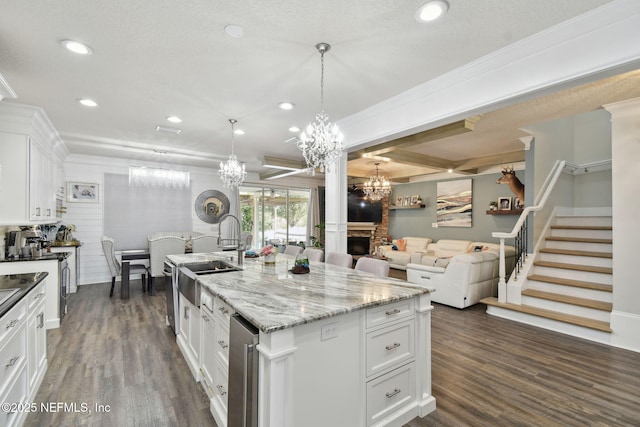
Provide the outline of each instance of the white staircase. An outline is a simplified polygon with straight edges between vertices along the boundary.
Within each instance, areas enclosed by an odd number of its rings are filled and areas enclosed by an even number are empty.
[[[564,333],[601,342],[609,342],[611,330],[610,321],[612,306],[612,217],[608,216],[559,215],[555,217],[543,245],[534,256],[534,262],[522,283],[521,304],[501,303],[495,298],[488,298],[482,301],[488,305],[487,311],[491,314],[516,320]]]

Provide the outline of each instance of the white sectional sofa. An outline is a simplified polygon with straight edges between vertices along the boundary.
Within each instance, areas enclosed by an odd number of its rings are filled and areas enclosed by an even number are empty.
[[[379,247],[380,254],[388,258],[391,268],[406,270],[406,266],[410,263],[413,257],[419,259],[422,255],[426,254],[428,245],[432,243],[432,239],[420,237],[405,237],[402,239],[406,244],[405,250],[393,250],[394,244],[397,248],[398,240],[392,240],[393,245],[387,245]]]
[[[468,241],[464,240],[439,240],[438,242],[429,244],[426,252],[420,256],[415,255],[406,267],[408,282],[425,286],[436,290],[431,296],[431,301],[459,308],[463,308],[476,304],[483,298],[495,295],[497,290],[499,267],[499,245],[494,243]],[[505,246],[507,273],[512,269],[515,250],[512,246]]]

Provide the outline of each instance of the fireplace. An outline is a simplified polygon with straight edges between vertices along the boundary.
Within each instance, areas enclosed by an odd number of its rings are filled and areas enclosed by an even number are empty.
[[[370,237],[347,237],[347,253],[354,255],[368,255],[370,251]]]

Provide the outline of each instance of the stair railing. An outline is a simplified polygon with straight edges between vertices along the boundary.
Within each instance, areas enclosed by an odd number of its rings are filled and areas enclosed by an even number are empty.
[[[515,239],[515,247],[516,251],[515,258],[514,273],[516,278],[525,261],[528,254],[528,246],[527,229],[529,214],[543,209],[549,196],[554,188],[561,173],[563,172],[566,162],[557,160],[547,177],[537,197],[533,206],[525,207],[514,227],[510,233],[500,232],[493,232],[492,237],[500,239],[499,271],[498,292],[498,301],[501,303],[507,303],[507,298],[505,252],[505,239]]]

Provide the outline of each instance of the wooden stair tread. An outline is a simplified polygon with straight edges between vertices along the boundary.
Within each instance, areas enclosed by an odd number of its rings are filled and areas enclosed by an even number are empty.
[[[612,268],[606,267],[602,267],[590,266],[574,264],[560,263],[545,261],[535,261],[534,266],[548,267],[553,268],[557,268],[571,270],[597,273],[608,274],[612,274]]]
[[[585,238],[571,237],[550,236],[545,238],[547,239],[545,240],[552,241],[578,242],[581,243],[593,243],[612,244],[612,239]]]
[[[607,258],[612,258],[612,253],[608,252],[581,251],[579,250],[555,249],[553,248],[543,248],[538,251],[544,253],[549,253],[565,255],[592,257]]]
[[[557,312],[550,310],[524,305],[520,305],[509,303],[500,303],[494,296],[480,300],[480,302],[489,305],[512,310],[571,324],[610,333],[612,331],[609,323],[578,316]]]
[[[531,275],[527,276],[528,280],[532,280],[556,284],[577,287],[602,291],[608,292],[612,292],[612,285],[603,284],[591,282],[575,280],[573,279],[560,278],[536,274]]]
[[[601,226],[571,225],[553,225],[549,228],[554,229],[558,229],[581,230],[597,230],[612,231],[612,226]]]
[[[525,295],[537,298],[569,304],[610,312],[612,311],[612,303],[590,299],[583,298],[549,292],[532,289],[527,289],[522,291],[522,295]]]

